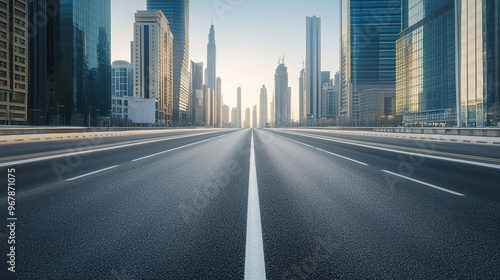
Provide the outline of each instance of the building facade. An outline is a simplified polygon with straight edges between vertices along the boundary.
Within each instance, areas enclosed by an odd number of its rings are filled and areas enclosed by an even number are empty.
[[[189,0],[146,0],[147,10],[161,10],[167,19],[174,38],[173,55],[173,71],[174,75],[173,80],[173,119],[174,125],[185,125],[188,119],[189,93],[189,5]]]
[[[305,85],[306,78],[305,74],[305,70],[304,68],[300,71],[299,78],[299,120],[298,118],[299,123],[303,123],[305,122],[307,117],[306,112],[306,90]]]
[[[230,110],[229,106],[224,104],[222,107],[222,120],[221,127],[224,128],[228,128],[230,124]]]
[[[395,88],[396,78],[396,42],[398,34],[401,30],[401,0],[386,0],[382,1],[362,0],[341,0],[341,40],[340,97],[340,116],[345,119],[346,124],[355,125],[359,122],[359,96],[361,92],[368,89],[387,88]]]
[[[110,47],[111,13],[110,0],[78,0],[70,1],[32,0],[30,4],[30,20],[31,24],[30,51],[31,63],[34,68],[32,73],[33,83],[30,83],[33,110],[42,110],[33,112],[43,114],[46,125],[72,125],[76,126],[97,125],[97,121],[101,116],[108,117],[111,109],[111,62]]]
[[[457,90],[456,83],[457,79],[456,72],[456,28],[454,0],[434,1],[427,0],[412,1],[402,0],[403,7],[402,22],[403,30],[400,34],[397,43],[397,65],[396,106],[397,114],[403,116],[403,124],[407,126],[456,126],[456,100]]]
[[[190,103],[189,101],[190,106],[189,110],[190,114],[191,122],[194,125],[201,125],[203,122],[203,66],[203,62],[197,63],[191,61],[190,84]]]
[[[458,32],[457,37],[457,64],[458,70],[457,77],[459,77],[457,101],[457,125],[463,127],[477,127],[500,126],[500,48],[499,44],[500,28],[500,2],[484,0],[464,0],[456,2]]]
[[[128,98],[133,96],[133,67],[131,63],[121,60],[113,61],[112,65],[111,82],[112,93],[111,96],[111,117],[121,119],[128,119]]]
[[[173,112],[173,36],[170,30],[168,21],[161,11],[137,11],[135,15],[134,32],[134,97],[138,98],[151,99],[157,100],[156,118],[158,126],[170,126]]]
[[[275,118],[274,116],[275,127],[282,127],[287,126],[291,123],[290,115],[291,117],[290,106],[290,102],[289,97],[290,95],[288,83],[288,75],[287,68],[282,60],[278,66],[275,71],[275,97],[274,101],[275,111]]]
[[[268,109],[267,107],[268,105],[267,90],[265,86],[266,85],[263,85],[260,91],[260,100],[259,104],[260,108],[259,115],[259,123],[258,127],[263,128],[265,127],[268,122]]]
[[[241,87],[238,87],[237,92],[237,107],[235,122],[233,123],[233,127],[237,128],[241,128],[242,126],[242,122],[241,118],[242,114],[241,101],[241,97],[242,91]]]
[[[329,83],[325,83],[322,88],[321,103],[321,115],[323,119],[331,119],[337,116],[337,95],[334,86]]]
[[[320,118],[320,109],[321,81],[321,18],[315,16],[311,17],[306,17],[306,64],[305,71],[306,77],[305,81],[306,93],[306,114],[308,119],[316,119]]]
[[[0,123],[7,124],[27,124],[28,120],[28,73],[29,67],[28,60],[28,41],[29,37],[28,22],[28,1],[1,0],[0,3]],[[33,115],[38,115],[38,111],[35,111]]]
[[[246,128],[250,128],[250,108],[246,108],[245,113],[244,126],[242,127]]]

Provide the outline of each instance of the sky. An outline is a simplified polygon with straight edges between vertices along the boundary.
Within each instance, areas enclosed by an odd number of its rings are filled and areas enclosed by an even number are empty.
[[[212,20],[215,27],[217,54],[217,74],[222,80],[222,93],[224,101],[231,108],[236,106],[236,93],[239,85],[242,89],[242,112],[259,102],[260,89],[264,84],[268,90],[268,101],[271,102],[274,88],[274,74],[279,58],[285,56],[285,64],[288,68],[289,84],[292,89],[292,117],[295,121],[298,117],[298,78],[305,58],[306,16],[321,16],[322,47],[322,71],[331,71],[331,78],[339,68],[340,44],[340,25],[339,0],[190,0],[190,59],[195,62],[203,62],[206,68],[208,35]],[[111,52],[112,60],[130,60],[130,43],[133,31],[134,12],[146,9],[146,0],[111,0],[112,9]]]

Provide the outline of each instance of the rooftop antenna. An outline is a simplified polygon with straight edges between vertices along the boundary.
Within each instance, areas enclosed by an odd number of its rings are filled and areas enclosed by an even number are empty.
[[[282,63],[285,64],[285,59],[286,53],[285,53],[282,58]]]

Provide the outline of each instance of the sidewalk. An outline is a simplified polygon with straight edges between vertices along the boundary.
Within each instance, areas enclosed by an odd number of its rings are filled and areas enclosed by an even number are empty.
[[[149,134],[169,134],[173,132],[179,132],[179,130],[136,130],[134,131],[120,131],[112,132],[114,131],[96,132],[72,133],[61,133],[39,134],[6,135],[0,135],[0,144],[15,143],[23,142],[46,141],[52,141],[72,139],[83,139],[105,137],[111,137],[132,135]],[[196,131],[206,131],[211,129],[196,129]]]

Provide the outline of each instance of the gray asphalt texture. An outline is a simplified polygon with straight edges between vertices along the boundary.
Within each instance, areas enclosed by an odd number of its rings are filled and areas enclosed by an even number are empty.
[[[1,174],[7,174],[7,168],[16,168],[16,274],[8,273],[6,264],[8,248],[5,230],[0,234],[0,279],[243,279],[244,271],[251,130],[223,130],[195,137],[179,130],[177,135],[186,137],[122,148],[23,164],[0,168]],[[402,154],[307,137],[292,131],[253,129],[267,279],[500,279],[500,170],[485,167]],[[478,144],[432,143],[422,141],[313,133],[347,141],[363,141],[368,145],[389,145],[395,148],[420,149],[423,155],[436,151],[456,154],[455,158],[478,156],[484,162],[491,163],[500,158],[498,148]],[[66,140],[62,142],[17,143],[0,147],[10,152],[1,157],[39,153],[66,153],[83,140]],[[458,196],[382,172],[386,170],[463,194]],[[3,213],[2,229],[7,227],[7,188],[5,183],[0,192],[0,208]],[[135,137],[111,137],[98,145],[115,145],[142,139]],[[65,180],[113,166],[118,167],[70,181]],[[176,149],[139,161],[132,160],[172,149]],[[324,152],[326,151],[368,164],[364,165]],[[162,136],[146,136],[153,140]]]

